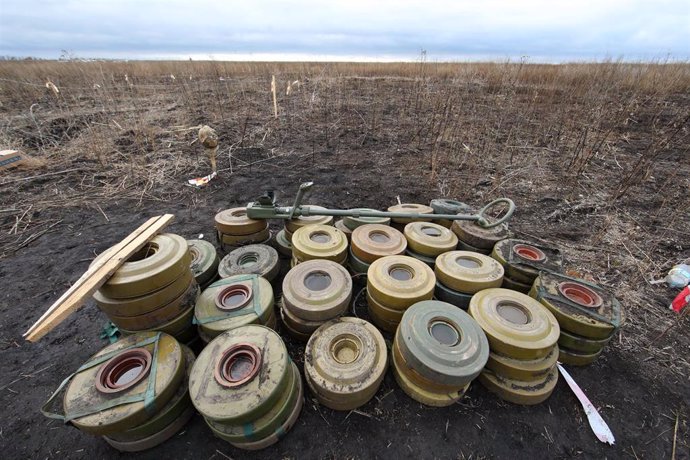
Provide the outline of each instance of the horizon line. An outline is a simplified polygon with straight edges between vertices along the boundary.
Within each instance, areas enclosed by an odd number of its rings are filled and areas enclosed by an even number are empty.
[[[103,53],[102,57],[94,53],[78,54],[71,51],[65,51],[58,57],[48,57],[12,54],[0,51],[0,61],[56,61],[67,62],[71,61],[84,62],[102,61],[125,62],[131,61],[210,62],[246,62],[287,63],[415,63],[424,62],[428,64],[498,63],[547,64],[564,64],[605,63],[616,62],[634,64],[677,64],[690,63],[690,57],[676,57],[669,53],[652,56],[621,56],[604,55],[599,57],[579,56],[533,56],[526,54],[519,55],[479,54],[464,54],[430,57],[428,53],[420,53],[414,56],[408,54],[404,55],[381,54],[376,56],[339,54],[293,53],[160,53],[126,55],[122,53]]]

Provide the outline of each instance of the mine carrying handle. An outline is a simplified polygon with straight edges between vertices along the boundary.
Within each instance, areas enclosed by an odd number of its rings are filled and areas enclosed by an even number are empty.
[[[479,210],[477,222],[481,227],[488,228],[492,228],[500,225],[509,220],[512,216],[516,208],[515,204],[510,198],[499,198],[494,200]],[[490,209],[502,203],[507,204],[508,208],[505,214],[499,219],[493,222],[489,221],[486,216],[486,212]]]

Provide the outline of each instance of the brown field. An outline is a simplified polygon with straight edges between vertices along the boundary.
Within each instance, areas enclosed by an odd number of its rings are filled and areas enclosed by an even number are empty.
[[[435,64],[422,61],[410,64],[162,62],[98,62],[0,61],[0,148],[22,148],[33,160],[21,169],[0,171],[0,279],[5,290],[0,298],[0,396],[4,415],[0,427],[0,446],[5,458],[115,458],[120,456],[102,441],[43,417],[38,409],[62,380],[105,343],[98,336],[106,319],[91,302],[36,345],[24,342],[20,335],[84,271],[95,254],[112,245],[150,216],[170,211],[177,216],[169,230],[189,238],[212,234],[214,214],[221,209],[245,204],[267,188],[275,188],[284,202],[291,200],[300,181],[312,179],[317,185],[310,202],[329,206],[385,208],[400,200],[424,203],[435,197],[452,197],[478,206],[503,195],[512,198],[519,208],[509,225],[519,237],[559,246],[565,254],[569,271],[613,289],[626,310],[626,324],[595,365],[570,370],[609,424],[618,441],[614,448],[599,443],[589,428],[585,414],[562,380],[547,403],[530,408],[503,403],[476,382],[461,403],[445,409],[426,408],[406,397],[389,374],[376,398],[356,413],[338,413],[319,406],[310,396],[296,426],[284,440],[267,450],[247,455],[214,438],[198,415],[179,436],[141,457],[208,458],[507,458],[670,458],[675,441],[677,458],[690,458],[690,357],[689,313],[679,316],[667,308],[676,291],[655,283],[674,265],[690,257],[690,65],[685,63],[619,63],[544,65],[517,63]],[[207,156],[194,141],[199,124],[211,124],[220,133],[219,177],[203,190],[186,186],[186,180],[210,172]],[[278,117],[274,119],[270,88],[272,74],[278,82]],[[292,358],[301,365],[303,347],[288,341]]]

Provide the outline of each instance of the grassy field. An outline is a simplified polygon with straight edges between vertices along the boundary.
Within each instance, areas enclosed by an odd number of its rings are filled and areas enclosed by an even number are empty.
[[[502,195],[514,199],[519,208],[510,225],[518,237],[561,247],[567,259],[568,272],[612,288],[626,309],[626,325],[597,364],[573,373],[620,437],[616,449],[598,446],[566,386],[560,383],[549,405],[519,410],[501,403],[476,384],[464,406],[435,413],[407,401],[388,376],[379,400],[363,410],[373,418],[341,416],[308,403],[296,434],[267,454],[273,456],[340,457],[506,457],[517,449],[536,457],[669,457],[674,437],[681,453],[688,455],[689,319],[667,310],[675,291],[656,283],[674,264],[690,259],[690,67],[688,63],[604,63],[548,65],[517,63],[434,64],[422,61],[415,63],[368,64],[346,63],[110,62],[0,61],[0,147],[23,149],[33,160],[20,170],[0,171],[0,277],[8,293],[1,303],[2,358],[8,382],[47,359],[42,353],[60,351],[65,372],[28,377],[21,397],[2,391],[10,414],[0,432],[27,432],[25,441],[6,446],[16,456],[49,458],[61,445],[74,443],[105,456],[113,454],[100,443],[60,427],[48,441],[26,430],[43,420],[36,408],[66,374],[102,345],[96,338],[104,318],[92,304],[53,333],[53,340],[33,347],[21,342],[21,333],[85,268],[94,255],[115,242],[147,216],[172,210],[178,217],[174,231],[188,237],[212,233],[212,215],[221,209],[244,204],[272,186],[289,202],[299,182],[310,178],[318,184],[311,202],[336,207],[389,207],[396,199],[422,203],[437,197],[452,197],[478,206]],[[213,126],[220,135],[219,178],[202,190],[186,186],[187,179],[211,172],[206,155],[194,139],[201,124]],[[206,441],[199,451],[207,458],[226,447],[211,438],[198,418],[189,430]],[[277,117],[270,94],[273,75],[277,83]],[[189,439],[181,439],[165,453],[191,445]],[[423,450],[424,441],[440,443],[437,450]],[[392,451],[376,450],[387,442]]]
[[[343,133],[359,135],[362,145],[372,141],[395,150],[414,150],[428,168],[429,178],[450,195],[459,193],[458,181],[442,171],[464,170],[463,180],[477,181],[489,165],[511,166],[538,149],[560,152],[564,174],[575,178],[587,173],[599,161],[616,156],[617,150],[629,145],[639,155],[616,162],[617,174],[606,185],[611,198],[618,199],[652,175],[655,162],[683,144],[689,114],[681,99],[690,91],[690,66],[683,64],[638,64],[620,63],[545,65],[513,63],[431,64],[425,62],[380,64],[332,63],[122,62],[80,62],[26,61],[0,64],[1,110],[7,118],[0,132],[1,144],[27,149],[42,159],[65,161],[95,159],[104,164],[134,167],[143,160],[147,165],[162,158],[164,170],[177,146],[164,140],[194,135],[190,127],[203,123],[220,128],[228,149],[256,146],[280,151],[295,130],[309,139],[312,148],[337,146]],[[276,75],[279,117],[273,119],[269,80]]]

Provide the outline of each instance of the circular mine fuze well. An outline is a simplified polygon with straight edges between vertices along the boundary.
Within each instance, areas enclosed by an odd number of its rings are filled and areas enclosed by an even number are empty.
[[[143,247],[132,255],[126,262],[136,262],[148,258],[152,256],[157,252],[158,252],[159,248],[158,244],[153,242],[149,242]]]
[[[341,364],[349,364],[357,360],[363,345],[360,339],[353,335],[349,334],[344,334],[336,337],[332,340],[329,349],[334,360]]]
[[[498,315],[511,323],[519,325],[524,325],[531,322],[531,316],[528,310],[521,305],[511,302],[500,302],[496,308]]]
[[[321,291],[327,288],[331,285],[332,280],[329,274],[322,271],[314,271],[307,274],[304,278],[304,283],[305,287],[311,291]]]
[[[147,376],[151,366],[152,358],[151,353],[147,350],[143,348],[136,348],[122,352],[109,360],[101,366],[96,376],[96,389],[103,393],[114,393],[126,390],[134,386]]]
[[[525,244],[517,244],[513,246],[513,252],[520,257],[527,260],[540,262],[546,260],[546,256],[544,252],[537,248],[533,246]]]
[[[314,242],[323,244],[327,243],[331,241],[331,236],[324,232],[315,232],[309,235],[309,239]]]
[[[448,321],[441,319],[434,319],[429,322],[428,329],[429,334],[440,344],[450,347],[457,345],[461,339],[460,333],[457,327]]]
[[[407,281],[411,280],[414,276],[413,270],[409,267],[402,265],[394,265],[389,269],[388,274],[394,279],[400,281]]]
[[[245,254],[244,254],[240,257],[238,261],[238,265],[242,267],[247,267],[255,264],[260,260],[260,256],[258,253],[254,252],[249,252]]]
[[[579,305],[590,308],[599,308],[603,303],[602,297],[593,290],[586,286],[575,282],[563,282],[558,285],[559,292],[567,299]]]
[[[227,388],[233,388],[238,387],[252,380],[259,372],[262,362],[262,354],[260,349],[255,345],[248,343],[240,343],[229,348],[224,351],[215,369],[214,377],[218,384]]]
[[[478,268],[482,266],[482,264],[480,260],[476,258],[468,256],[461,256],[455,259],[456,264],[469,269],[474,269]]]
[[[427,235],[433,237],[440,237],[442,234],[440,230],[436,228],[428,226],[423,226],[421,229],[422,232]]]
[[[369,239],[377,243],[386,243],[390,241],[390,237],[384,233],[380,231],[373,231],[368,234]]]
[[[232,311],[243,307],[248,303],[252,296],[252,291],[250,287],[242,284],[234,284],[236,285],[231,285],[219,291],[215,299],[215,304],[218,309],[225,311]]]

